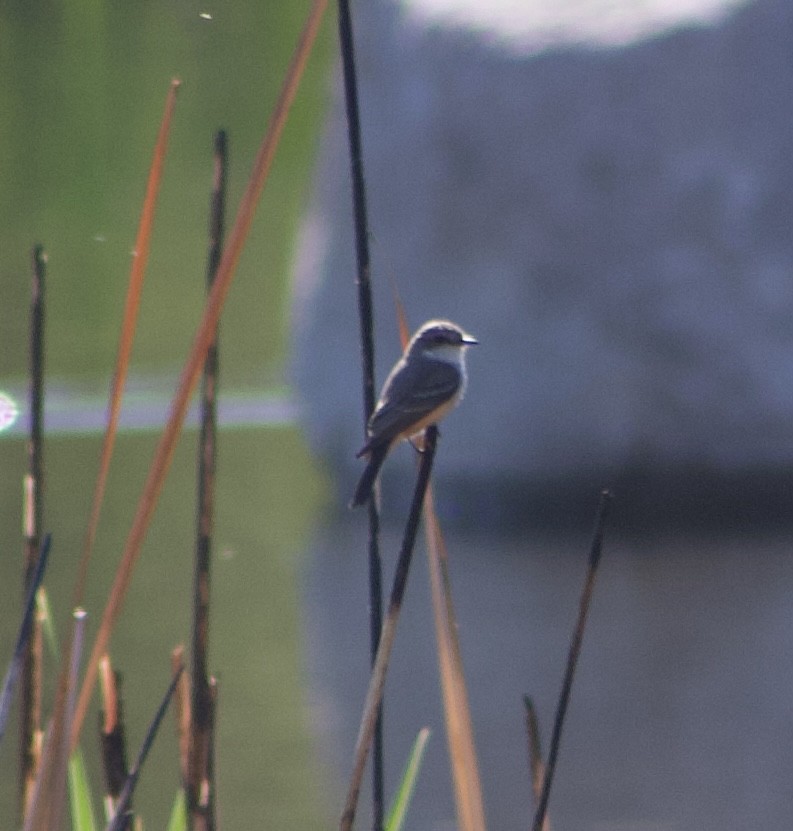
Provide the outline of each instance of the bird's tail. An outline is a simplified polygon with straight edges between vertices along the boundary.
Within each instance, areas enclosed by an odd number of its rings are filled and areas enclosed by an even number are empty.
[[[376,478],[388,452],[389,446],[387,442],[371,449],[367,464],[361,476],[350,504],[350,508],[354,508],[366,503],[370,497],[373,489]]]

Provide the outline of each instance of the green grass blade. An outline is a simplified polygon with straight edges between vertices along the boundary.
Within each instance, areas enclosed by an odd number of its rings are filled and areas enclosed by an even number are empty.
[[[36,596],[36,610],[38,618],[42,625],[42,627],[52,658],[57,661],[60,661],[61,657],[60,647],[56,630],[54,625],[51,607],[49,601],[48,594],[45,587],[41,586],[38,590]]]
[[[81,748],[78,747],[70,758],[68,766],[68,784],[72,825],[73,831],[96,831],[97,827],[89,781]],[[36,594],[36,611],[52,658],[56,661],[61,660],[60,646],[54,623],[49,597],[45,587],[41,585]]]
[[[410,804],[425,750],[431,733],[429,728],[424,727],[419,732],[414,743],[398,790],[385,824],[385,831],[401,831]]]
[[[177,792],[169,821],[166,831],[187,831],[187,815],[185,795],[184,790],[180,788]]]
[[[69,762],[69,788],[72,825],[73,831],[96,831],[97,827],[94,814],[89,783],[81,750],[78,748],[72,755]]]

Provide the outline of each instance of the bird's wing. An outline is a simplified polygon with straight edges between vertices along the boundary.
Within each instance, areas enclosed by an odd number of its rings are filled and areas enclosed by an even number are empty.
[[[387,380],[380,399],[369,423],[368,430],[372,444],[391,441],[454,396],[460,387],[461,378],[459,368],[444,361],[434,360],[425,360],[417,362],[406,362],[399,365]]]

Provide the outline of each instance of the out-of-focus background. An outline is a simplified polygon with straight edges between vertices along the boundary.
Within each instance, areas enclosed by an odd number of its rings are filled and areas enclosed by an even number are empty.
[[[436,475],[456,485],[459,516],[509,523],[531,502],[535,520],[558,519],[543,496],[560,488],[570,495],[607,484],[621,492],[626,521],[642,525],[688,514],[688,519],[733,523],[737,511],[769,520],[781,505],[763,484],[775,477],[789,490],[793,404],[793,341],[787,321],[793,302],[788,221],[793,209],[787,159],[792,133],[784,104],[791,67],[781,33],[790,22],[788,5],[770,0],[747,3],[616,3],[504,4],[517,32],[476,19],[452,28],[444,15],[416,2],[405,15],[390,5],[365,4],[360,11],[363,113],[375,267],[378,271],[378,355],[383,373],[398,351],[390,282],[400,290],[413,326],[432,316],[451,316],[479,337],[464,416],[455,416]],[[314,198],[299,253],[307,259],[299,270],[296,377],[308,403],[312,444],[345,471],[361,436],[349,416],[344,373],[356,358],[355,308],[327,275],[347,274],[352,265],[348,213],[336,209],[349,187],[336,162],[345,138],[340,116],[327,127]],[[400,465],[410,471],[409,452]]]
[[[375,286],[378,379],[399,354],[392,297],[396,286],[413,327],[432,316],[451,316],[481,340],[470,356],[468,397],[444,425],[434,477],[448,542],[490,827],[524,828],[531,814],[521,696],[535,697],[547,741],[599,489],[614,489],[614,510],[550,809],[554,827],[589,829],[714,829],[790,825],[792,564],[789,558],[793,384],[790,108],[792,7],[783,0],[627,0],[544,3],[378,2],[354,3]],[[362,435],[349,182],[333,23],[330,19],[290,123],[224,318],[219,488],[211,664],[220,677],[220,801],[226,826],[325,827],[338,810],[366,685],[365,516],[344,510],[359,466],[353,458]],[[99,541],[93,598],[102,598],[133,509],[171,388],[201,308],[211,134],[221,125],[230,132],[234,206],[304,12],[241,5],[223,12],[193,5],[134,12],[122,7],[45,16],[4,10],[0,58],[4,72],[0,149],[8,175],[3,199],[0,388],[24,397],[28,249],[40,239],[50,254],[48,354],[50,421],[46,515],[55,543],[50,586],[66,586],[79,553],[98,451],[95,422],[110,371],[145,171],[169,78],[183,80],[136,347],[132,388]],[[132,724],[142,724],[168,676],[167,651],[188,629],[195,434],[185,435],[113,647],[128,684]],[[454,828],[425,573],[418,559],[386,695],[389,793],[415,732],[426,723],[435,730],[411,815],[411,828]],[[18,605],[16,558],[24,442],[13,429],[0,439],[6,608]],[[413,458],[401,447],[384,470],[385,564],[390,576]],[[157,823],[164,816],[178,772],[167,740],[160,743],[138,802]],[[2,806],[13,805],[13,777],[2,775]],[[0,623],[10,642],[13,615]],[[7,743],[0,764],[12,767]]]
[[[452,570],[490,823],[497,828],[525,828],[530,805],[520,695],[535,696],[547,741],[600,487],[615,491],[609,534],[550,809],[554,827],[592,829],[711,829],[790,825],[789,748],[793,568],[789,556],[793,406],[793,275],[790,100],[792,7],[786,2],[582,2],[368,5],[359,7],[358,23],[376,297],[380,379],[399,352],[391,290],[396,284],[413,326],[434,315],[451,316],[482,342],[470,353],[468,396],[443,425],[434,478],[440,511],[452,532]],[[353,268],[348,213],[335,209],[349,187],[335,163],[345,139],[338,99],[325,132],[311,205],[298,251],[295,375],[305,403],[310,443],[342,481],[340,505],[360,469],[352,460],[361,429],[351,418],[344,371],[356,358],[355,312],[336,279]],[[316,567],[309,571],[309,640],[326,726],[334,712],[343,749],[354,741],[356,716],[339,702],[360,700],[357,657],[365,646],[364,574],[348,552],[362,550],[363,520],[317,533]],[[417,828],[453,828],[425,576],[413,582],[387,697],[388,740],[404,748],[421,723],[437,728],[413,817]],[[402,518],[414,459],[406,446],[384,468],[385,516]],[[339,604],[340,587],[359,582]]]
[[[0,390],[18,400],[25,429],[30,248],[39,241],[48,251],[46,370],[45,526],[54,536],[48,586],[59,624],[65,627],[97,469],[109,382],[115,359],[130,263],[151,157],[171,78],[181,78],[130,373],[129,388],[89,580],[89,639],[94,635],[173,391],[203,307],[214,135],[220,127],[228,131],[230,164],[227,224],[231,224],[308,9],[307,3],[174,3],[10,4],[0,9],[0,166],[2,177],[0,260]],[[304,559],[310,523],[321,498],[320,478],[301,438],[283,373],[289,323],[289,265],[326,102],[335,40],[330,16],[307,70],[226,306],[221,335],[221,382],[226,423],[220,438],[210,663],[219,680],[218,775],[224,826],[244,828],[264,819],[272,828],[323,828],[329,813],[301,699],[304,677],[299,630],[298,574]],[[112,658],[123,676],[131,752],[137,748],[171,674],[169,652],[176,643],[189,643],[195,515],[196,430],[184,434],[112,644]],[[0,435],[0,518],[3,663],[9,658],[21,604],[21,478],[26,466],[23,434],[11,429]],[[134,800],[149,828],[164,828],[179,780],[174,731],[166,720]],[[15,734],[10,730],[0,751],[0,827],[15,825]],[[97,760],[96,718],[89,713],[83,744],[89,761]],[[47,702],[55,668],[48,666]]]

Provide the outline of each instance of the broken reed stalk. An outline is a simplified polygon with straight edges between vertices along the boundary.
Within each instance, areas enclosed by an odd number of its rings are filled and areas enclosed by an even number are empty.
[[[121,693],[121,674],[113,670],[108,656],[104,656],[100,664],[100,686],[102,694],[103,707],[99,714],[99,728],[102,762],[105,781],[105,797],[106,815],[111,816],[115,813],[121,793],[129,773],[127,760],[125,731],[123,716],[123,701]],[[121,829],[125,831],[131,825],[128,821]]]
[[[266,132],[257,154],[250,177],[218,269],[217,277],[205,305],[204,312],[179,380],[166,425],[157,447],[134,517],[88,662],[73,725],[72,747],[76,746],[93,691],[100,657],[106,652],[112,630],[122,606],[134,569],[179,438],[191,397],[197,383],[254,216],[260,195],[270,170],[286,119],[318,31],[328,0],[314,0],[294,53]]]
[[[160,725],[178,684],[183,671],[182,665],[173,676],[168,688],[150,724],[138,755],[121,792],[115,813],[107,827],[107,831],[122,831],[128,822],[129,804],[141,772],[144,763],[152,746]]]
[[[543,786],[532,829],[536,831],[542,831],[544,819],[546,814],[558,753],[563,725],[570,697],[576,667],[581,648],[590,604],[602,551],[602,544],[606,517],[611,499],[610,491],[604,490],[601,495],[589,557],[587,574],[579,603],[579,614],[574,628],[562,686],[557,705]]]
[[[541,742],[537,715],[533,700],[528,696],[524,696],[524,703],[528,749],[528,756],[532,791],[536,806],[540,802],[545,774],[545,765],[542,755]],[[550,831],[550,822],[546,811],[543,823],[542,831]]]
[[[338,0],[338,24],[348,130],[348,139],[351,174],[357,268],[356,277],[360,333],[364,429],[374,408],[376,396],[374,369],[373,307],[371,285],[371,265],[368,241],[369,236],[363,164],[363,159],[354,46],[354,36],[349,0]],[[379,545],[379,511],[376,497],[368,500],[369,535],[368,547],[370,658],[374,666],[382,625],[382,564]],[[381,702],[375,727],[373,747],[372,783],[373,829],[379,831],[383,826],[384,809],[383,715]]]
[[[216,825],[214,813],[214,783],[210,777],[209,764],[214,718],[208,668],[208,653],[211,543],[214,509],[216,454],[217,412],[216,400],[218,373],[218,333],[216,329],[206,355],[202,385],[198,468],[197,531],[194,580],[192,647],[192,671],[188,766],[185,788],[192,831],[213,831]],[[215,136],[214,157],[214,178],[210,204],[209,245],[206,277],[208,292],[213,286],[222,252],[227,174],[227,135],[221,129]]]
[[[372,669],[354,753],[353,769],[340,823],[340,831],[350,831],[354,821],[366,759],[372,742],[385,683],[388,664],[396,633],[396,629],[402,604],[423,504],[435,454],[438,431],[433,424],[426,431],[420,466],[395,572],[388,608],[383,623],[377,654]]]
[[[174,708],[179,755],[181,780],[184,788],[188,779],[190,735],[190,685],[188,676],[183,672],[174,694]],[[184,648],[180,643],[171,652],[171,668],[173,673],[177,672],[184,662]]]
[[[30,421],[28,441],[28,469],[24,479],[24,505],[23,602],[27,598],[37,565],[41,536],[43,489],[43,425],[46,256],[42,245],[36,245],[32,250],[31,267],[31,300],[29,326],[29,393]],[[19,802],[21,816],[25,816],[40,760],[39,752],[41,728],[42,669],[43,647],[41,627],[34,617],[31,632],[24,649],[22,664],[19,731]]]

